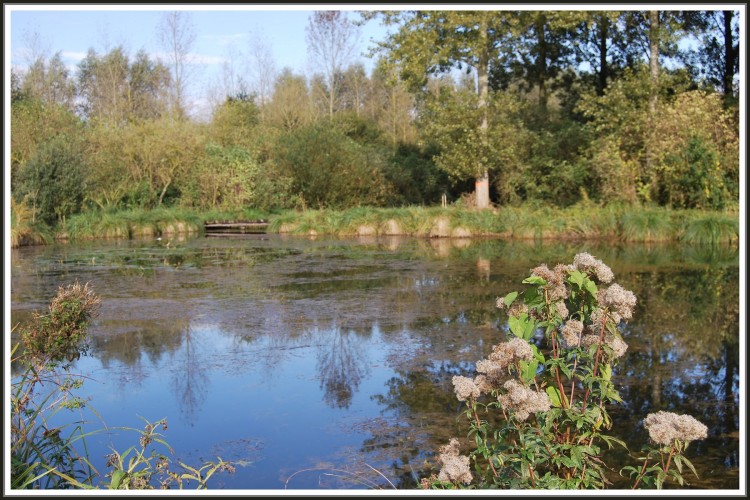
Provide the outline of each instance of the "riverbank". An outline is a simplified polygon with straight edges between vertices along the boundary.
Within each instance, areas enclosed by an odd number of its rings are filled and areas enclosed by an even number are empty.
[[[314,210],[267,213],[255,210],[226,212],[216,211],[202,212],[180,208],[161,208],[153,210],[133,210],[114,212],[91,212],[74,216],[55,228],[31,223],[22,213],[11,214],[11,246],[48,243],[54,240],[72,241],[105,238],[170,237],[176,235],[202,234],[205,221],[263,219],[268,221],[267,232],[274,233],[313,236],[413,236],[431,238],[457,238],[496,237],[510,239],[571,240],[602,240],[628,242],[681,242],[690,244],[737,243],[739,239],[739,213],[692,210],[674,210],[658,207],[615,205],[601,207],[591,204],[560,209],[547,207],[501,207],[485,210],[468,209],[461,206],[384,208],[360,207],[344,210]]]

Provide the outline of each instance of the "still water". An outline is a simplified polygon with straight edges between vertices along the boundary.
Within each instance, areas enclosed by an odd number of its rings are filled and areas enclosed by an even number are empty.
[[[615,424],[610,434],[625,440],[635,454],[648,437],[640,422],[649,413],[661,410],[690,414],[709,426],[709,439],[691,444],[687,452],[701,478],[686,474],[691,488],[733,490],[740,488],[739,382],[741,374],[739,335],[739,269],[737,248],[532,243],[491,240],[356,239],[342,240],[258,235],[237,238],[190,238],[179,241],[115,241],[19,248],[12,251],[11,288],[12,324],[29,320],[32,311],[44,311],[60,285],[89,282],[103,303],[89,331],[91,352],[76,362],[71,371],[87,377],[80,394],[99,413],[69,414],[70,420],[85,420],[88,429],[111,428],[87,439],[91,456],[101,472],[110,447],[122,451],[138,442],[138,435],[116,427],[143,428],[144,422],[167,418],[169,428],[162,433],[180,461],[193,465],[218,457],[239,463],[234,474],[219,473],[209,487],[229,489],[308,489],[386,487],[411,488],[436,468],[435,451],[452,437],[466,437],[467,423],[450,381],[455,374],[471,376],[474,362],[487,356],[495,344],[504,341],[507,316],[495,307],[495,298],[525,287],[520,283],[537,264],[571,263],[576,252],[589,252],[612,267],[616,281],[639,298],[633,320],[622,328],[629,349],[612,376],[625,403],[609,409]],[[636,463],[626,452],[616,451],[609,458],[615,470]],[[628,488],[629,481],[612,473],[615,488]]]

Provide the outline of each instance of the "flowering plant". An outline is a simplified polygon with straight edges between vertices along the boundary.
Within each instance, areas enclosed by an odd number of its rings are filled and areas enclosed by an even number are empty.
[[[487,358],[476,362],[474,378],[454,376],[453,383],[457,398],[464,402],[476,448],[467,456],[459,455],[459,441],[454,438],[440,450],[439,459],[442,465],[439,475],[422,480],[423,487],[442,488],[523,488],[546,489],[603,488],[611,484],[606,475],[608,468],[601,458],[602,446],[626,445],[623,441],[606,433],[613,425],[606,406],[622,401],[612,379],[614,367],[628,349],[617,326],[631,318],[637,301],[633,293],[612,282],[614,276],[610,268],[587,252],[576,255],[572,265],[558,265],[550,270],[545,264],[534,268],[523,283],[530,285],[523,293],[513,292],[497,300],[497,307],[508,311],[508,341],[494,346]],[[660,412],[649,416],[643,421],[652,442],[644,447],[645,456],[641,467],[624,467],[634,479],[633,489],[640,486],[661,488],[668,476],[683,485],[683,463],[696,472],[683,453],[690,441],[706,438],[706,427],[692,417]]]

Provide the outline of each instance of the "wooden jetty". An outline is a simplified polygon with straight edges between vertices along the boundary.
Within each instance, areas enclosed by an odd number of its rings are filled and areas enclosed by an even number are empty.
[[[204,222],[204,227],[206,236],[226,236],[248,234],[261,234],[265,233],[268,226],[268,222],[262,218],[257,220],[209,221]]]

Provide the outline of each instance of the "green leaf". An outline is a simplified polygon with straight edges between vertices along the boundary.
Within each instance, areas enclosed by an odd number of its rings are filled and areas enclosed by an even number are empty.
[[[682,457],[682,461],[687,465],[696,477],[699,477],[696,470],[691,461],[687,458],[683,456],[680,457]]]
[[[560,392],[557,388],[549,385],[546,389],[546,393],[547,393],[550,399],[551,403],[553,407],[562,407],[562,398]]]
[[[535,322],[529,318],[526,313],[522,313],[517,317],[509,316],[509,328],[514,335],[527,341],[531,339],[533,335],[535,327]]]
[[[595,283],[589,279],[585,279],[584,283],[584,287],[592,296],[596,296],[597,295],[598,289]]]
[[[522,283],[526,284],[539,285],[546,285],[547,281],[540,277],[536,276],[530,276],[522,281]]]
[[[121,470],[115,470],[112,475],[110,486],[113,489],[119,489],[120,486],[123,479],[126,475],[125,471]]]
[[[521,376],[524,383],[529,384],[534,380],[539,364],[535,358],[530,361],[519,360],[519,365],[521,369]]]
[[[518,295],[518,292],[511,292],[504,297],[503,301],[506,307],[508,307],[511,305]]]
[[[585,277],[585,274],[578,270],[571,271],[568,280],[570,283],[578,285],[579,288],[583,288],[583,281]]]

